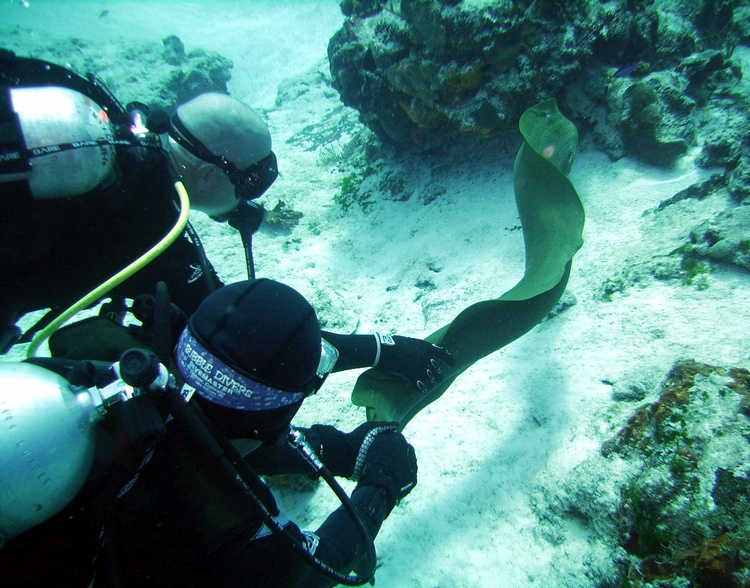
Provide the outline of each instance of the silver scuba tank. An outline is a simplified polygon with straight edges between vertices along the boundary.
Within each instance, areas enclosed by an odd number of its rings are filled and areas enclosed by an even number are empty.
[[[43,522],[64,508],[80,490],[90,472],[95,452],[95,422],[102,418],[89,391],[85,389],[77,391],[62,376],[39,366],[26,363],[0,362],[0,547],[6,541]]]
[[[5,174],[0,177],[0,182],[7,181],[28,180],[32,195],[37,199],[64,198],[83,194],[95,188],[105,179],[112,169],[115,157],[115,151],[112,145],[104,143],[113,139],[113,130],[106,113],[96,102],[81,93],[69,88],[52,86],[10,88],[12,109],[17,113],[26,148],[32,152],[30,157],[31,171],[21,174]],[[70,143],[73,148],[63,149],[59,148]]]

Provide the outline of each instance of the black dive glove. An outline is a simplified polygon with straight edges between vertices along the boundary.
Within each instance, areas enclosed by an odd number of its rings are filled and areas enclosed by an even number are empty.
[[[377,344],[376,358],[372,367],[377,367],[403,377],[425,394],[438,383],[443,381],[445,373],[443,365],[454,366],[456,361],[446,349],[423,340],[407,337],[375,333]]]
[[[374,429],[364,440],[358,456],[353,478],[359,478],[357,488],[372,486],[379,488],[387,502],[386,517],[398,501],[407,496],[417,483],[417,461],[414,449],[406,440],[404,436],[395,429],[395,423],[390,423],[388,428]]]
[[[398,429],[398,424],[393,422],[372,421],[364,423],[349,433],[344,433],[329,425],[314,425],[307,429],[301,429],[304,433],[307,440],[323,463],[333,475],[358,480],[361,475],[363,464],[363,460],[372,439],[381,432],[389,432]]]

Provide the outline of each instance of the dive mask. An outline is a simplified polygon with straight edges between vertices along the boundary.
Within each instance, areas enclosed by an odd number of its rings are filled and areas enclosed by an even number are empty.
[[[230,181],[235,188],[235,197],[241,201],[251,200],[259,197],[271,186],[278,176],[278,169],[276,156],[272,151],[264,158],[242,170],[223,156],[215,155],[185,127],[176,112],[171,118],[171,128],[168,135],[190,153],[201,160],[216,166],[226,172]]]

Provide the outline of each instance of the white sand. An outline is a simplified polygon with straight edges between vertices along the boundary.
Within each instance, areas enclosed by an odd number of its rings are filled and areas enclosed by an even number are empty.
[[[653,207],[708,174],[687,158],[671,171],[661,171],[628,159],[614,163],[597,151],[580,152],[571,175],[586,208],[585,244],[575,260],[568,288],[578,303],[465,372],[440,400],[419,415],[404,431],[419,455],[419,485],[386,521],[376,543],[380,559],[379,587],[443,587],[593,586],[612,560],[612,550],[593,536],[596,522],[588,528],[572,517],[554,515],[556,506],[589,480],[572,480],[568,474],[619,428],[640,403],[614,402],[610,383],[642,378],[655,387],[675,360],[689,357],[718,365],[750,367],[748,273],[724,266],[709,275],[707,290],[649,278],[604,302],[601,285],[627,266],[665,255],[686,241],[690,228],[727,206],[730,197],[720,193],[702,201],[686,200],[654,215]],[[60,2],[32,0],[29,10],[5,1],[0,16],[38,29],[95,39],[112,34],[152,40],[174,32],[188,45],[215,49],[235,61],[231,92],[264,112],[272,129],[282,175],[263,200],[269,209],[280,199],[306,215],[289,235],[263,229],[254,241],[258,274],[289,283],[310,298],[329,329],[342,332],[390,330],[402,335],[425,336],[444,324],[470,303],[501,295],[523,275],[523,246],[513,198],[511,176],[512,159],[521,137],[510,137],[465,156],[425,157],[410,163],[423,188],[435,183],[448,187],[447,193],[425,206],[419,189],[407,202],[377,201],[365,214],[355,206],[345,215],[334,201],[345,173],[321,164],[320,154],[285,142],[309,124],[342,115],[337,94],[318,80],[315,72],[326,71],[326,44],[343,20],[336,1],[160,2]],[[296,423],[327,422],[348,430],[361,422],[365,414],[348,400],[357,373],[334,374],[319,394],[308,402]],[[227,282],[244,278],[244,260],[238,235],[196,213],[195,219],[212,260]],[[281,488],[278,493],[288,514],[312,529],[337,505],[330,491],[321,486],[310,494]],[[274,106],[279,83],[299,90],[299,97]],[[620,472],[599,472],[604,503],[609,489],[606,479]],[[436,288],[429,290],[415,284],[430,279]]]

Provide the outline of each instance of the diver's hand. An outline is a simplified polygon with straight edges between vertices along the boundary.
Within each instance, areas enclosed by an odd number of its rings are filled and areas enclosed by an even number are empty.
[[[372,367],[378,367],[403,377],[422,392],[427,393],[437,384],[443,381],[445,374],[445,366],[455,366],[455,361],[451,354],[444,348],[419,339],[375,333],[378,349],[376,360]]]
[[[377,421],[372,421],[364,423],[347,434],[329,425],[316,424],[307,429],[301,429],[304,433],[307,440],[314,449],[325,466],[335,475],[357,480],[361,477],[364,466],[364,460],[368,450],[374,439],[379,434],[398,430],[398,424],[393,422]]]
[[[357,487],[372,486],[380,488],[387,501],[388,513],[392,510],[396,503],[410,493],[417,483],[417,462],[415,450],[395,428],[395,423],[381,423],[381,425],[392,425],[390,429],[381,430],[363,443],[358,458],[358,464],[362,464],[360,475]]]

